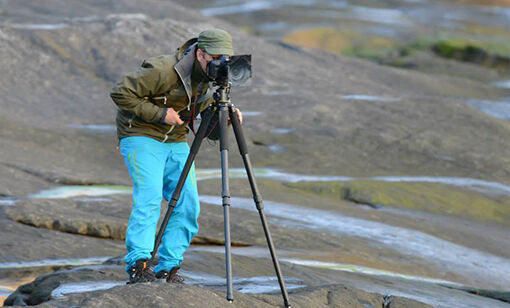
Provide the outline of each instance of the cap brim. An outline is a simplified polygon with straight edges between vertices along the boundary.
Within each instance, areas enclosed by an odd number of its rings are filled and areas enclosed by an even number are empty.
[[[222,48],[206,47],[205,49],[208,54],[213,55],[228,55],[230,56],[234,54],[234,52],[232,48]]]

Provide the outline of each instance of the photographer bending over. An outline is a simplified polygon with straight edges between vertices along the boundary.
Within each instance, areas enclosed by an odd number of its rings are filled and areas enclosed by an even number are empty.
[[[197,38],[190,39],[179,48],[174,55],[162,55],[144,60],[139,71],[127,74],[111,91],[110,96],[118,107],[116,122],[121,151],[133,183],[133,202],[126,235],[127,254],[125,258],[130,283],[153,281],[157,278],[165,278],[167,282],[182,282],[182,277],[176,274],[183,259],[183,254],[198,231],[198,217],[200,209],[194,166],[191,169],[171,218],[165,231],[159,251],[159,263],[152,272],[148,264],[154,244],[162,197],[169,201],[189,153],[189,147],[185,139],[189,129],[193,130],[193,122],[195,117],[206,109],[214,100],[209,90],[209,79],[207,73],[207,63],[223,55],[233,56],[232,40],[230,34],[220,28],[202,31]],[[219,133],[217,128],[208,132],[208,138],[217,140]],[[242,117],[240,110],[236,110],[241,121]]]

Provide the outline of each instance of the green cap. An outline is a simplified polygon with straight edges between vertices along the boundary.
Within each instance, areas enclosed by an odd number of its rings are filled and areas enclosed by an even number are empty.
[[[198,47],[205,50],[208,54],[213,55],[232,55],[234,54],[231,35],[227,32],[223,30],[219,29],[209,29],[201,32],[198,37]]]

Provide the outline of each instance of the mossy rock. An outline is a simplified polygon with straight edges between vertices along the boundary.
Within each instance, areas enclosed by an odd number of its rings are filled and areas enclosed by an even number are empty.
[[[370,205],[376,208],[383,206],[423,211],[438,214],[444,214],[486,222],[496,222],[501,224],[510,225],[510,196],[488,196],[481,193],[457,187],[441,184],[413,182],[390,182],[365,180],[346,182],[312,182],[287,184],[294,188],[327,198],[345,200],[357,203]]]
[[[506,71],[510,70],[510,48],[507,46],[488,45],[484,46],[478,42],[474,42],[459,40],[443,40],[445,41],[440,41],[432,45],[431,49],[438,55],[445,58],[453,59],[477,64],[497,69],[502,71]]]
[[[308,48],[319,49],[334,53],[363,58],[375,58],[382,57],[387,53],[393,51],[397,48],[397,44],[395,40],[387,37],[371,35],[345,30],[341,30],[331,27],[317,27],[293,32],[284,37],[283,40],[286,43],[297,45]]]

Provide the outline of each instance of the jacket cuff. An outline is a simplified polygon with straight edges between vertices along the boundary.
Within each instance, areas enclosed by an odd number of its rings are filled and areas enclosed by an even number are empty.
[[[168,108],[162,108],[162,116],[159,121],[159,122],[164,124],[165,122],[165,118],[167,114],[168,110]]]

